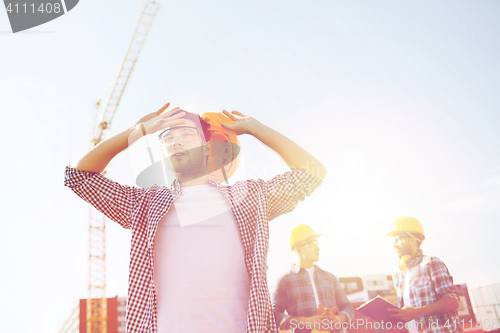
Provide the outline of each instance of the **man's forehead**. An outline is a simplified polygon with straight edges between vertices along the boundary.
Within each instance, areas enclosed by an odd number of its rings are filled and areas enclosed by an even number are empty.
[[[164,131],[162,134],[162,136],[168,135],[181,133],[195,131],[199,133],[198,128],[197,128],[194,126],[189,126],[191,125],[186,126],[182,125],[183,126],[176,126]]]
[[[170,133],[179,133],[179,131],[182,131],[187,129],[188,128],[195,128],[203,142],[204,140],[205,142],[205,136],[203,130],[203,128],[199,119],[199,117],[190,117],[188,118],[184,117],[182,118],[181,118],[184,122],[175,126],[165,129],[160,132],[159,131],[158,139],[163,140],[161,139]]]
[[[195,122],[193,120],[189,119],[183,118],[184,122],[182,125],[183,126],[188,126],[198,128],[202,127],[199,121]]]
[[[191,127],[197,129],[201,134],[202,132],[202,128],[201,123],[199,119],[193,120],[189,118],[180,118],[184,121],[183,123],[163,130],[159,132],[159,137],[164,135],[170,131],[170,129],[175,130],[177,130],[177,128],[187,127]]]

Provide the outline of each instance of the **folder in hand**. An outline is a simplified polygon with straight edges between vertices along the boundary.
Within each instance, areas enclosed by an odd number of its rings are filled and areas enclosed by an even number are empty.
[[[380,296],[376,296],[376,297],[364,303],[356,309],[360,313],[378,322],[384,321],[385,322],[390,322],[394,325],[397,325],[398,322],[405,323],[400,319],[398,319],[391,316],[393,313],[388,311],[388,309],[393,308],[398,308],[391,303]]]

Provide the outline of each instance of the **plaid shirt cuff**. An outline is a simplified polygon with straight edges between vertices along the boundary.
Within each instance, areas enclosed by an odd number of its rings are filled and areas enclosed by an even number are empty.
[[[71,166],[66,166],[65,172],[65,176],[64,185],[69,187],[71,188],[77,185],[81,182],[81,181],[99,174],[100,173],[96,173],[79,170]]]
[[[292,169],[292,180],[300,181],[301,182],[308,185],[306,196],[313,194],[311,193],[321,185],[323,181],[321,179],[317,178],[308,172],[304,170],[300,169]]]
[[[350,314],[344,311],[342,311],[338,313],[341,314],[345,315],[349,323],[352,319],[350,315],[348,315]]]
[[[459,295],[453,292],[454,293],[450,293],[442,295],[443,297],[447,297],[455,299],[460,300],[460,299]]]

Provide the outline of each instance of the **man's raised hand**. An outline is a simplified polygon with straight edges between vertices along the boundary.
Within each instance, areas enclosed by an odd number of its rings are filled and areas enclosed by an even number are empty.
[[[171,103],[167,103],[157,111],[149,114],[145,116],[138,121],[131,127],[111,137],[104,140],[95,146],[75,163],[75,168],[83,171],[101,173],[112,159],[118,154],[124,150],[130,145],[142,137],[146,134],[152,134],[158,131],[166,128],[183,124],[185,121],[179,118],[184,116],[186,112],[178,112],[179,108],[164,112]]]
[[[222,113],[235,122],[234,124],[222,124],[223,127],[228,129],[234,132],[238,135],[245,134],[251,134],[255,127],[258,123],[258,121],[251,117],[246,116],[238,111],[232,111],[230,112],[223,109]]]
[[[133,126],[135,130],[138,134],[137,139],[144,135],[143,130],[148,134],[152,134],[160,130],[170,127],[181,125],[185,122],[182,118],[185,114],[185,112],[178,112],[180,108],[175,108],[167,112],[163,112],[170,106],[170,103],[166,103],[165,105],[161,107],[158,111],[150,113],[139,120]]]

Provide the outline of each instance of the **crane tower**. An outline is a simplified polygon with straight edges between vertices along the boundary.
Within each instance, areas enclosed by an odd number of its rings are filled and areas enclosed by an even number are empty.
[[[86,319],[87,333],[107,333],[106,277],[105,250],[105,217],[90,206],[89,223],[89,280]],[[158,2],[146,0],[140,18],[135,30],[123,61],[116,77],[113,82],[111,90],[102,104],[100,99],[97,104],[97,121],[92,135],[91,146],[92,147],[98,144],[104,139],[104,135],[106,131],[110,126],[130,77],[158,10],[160,5]]]

